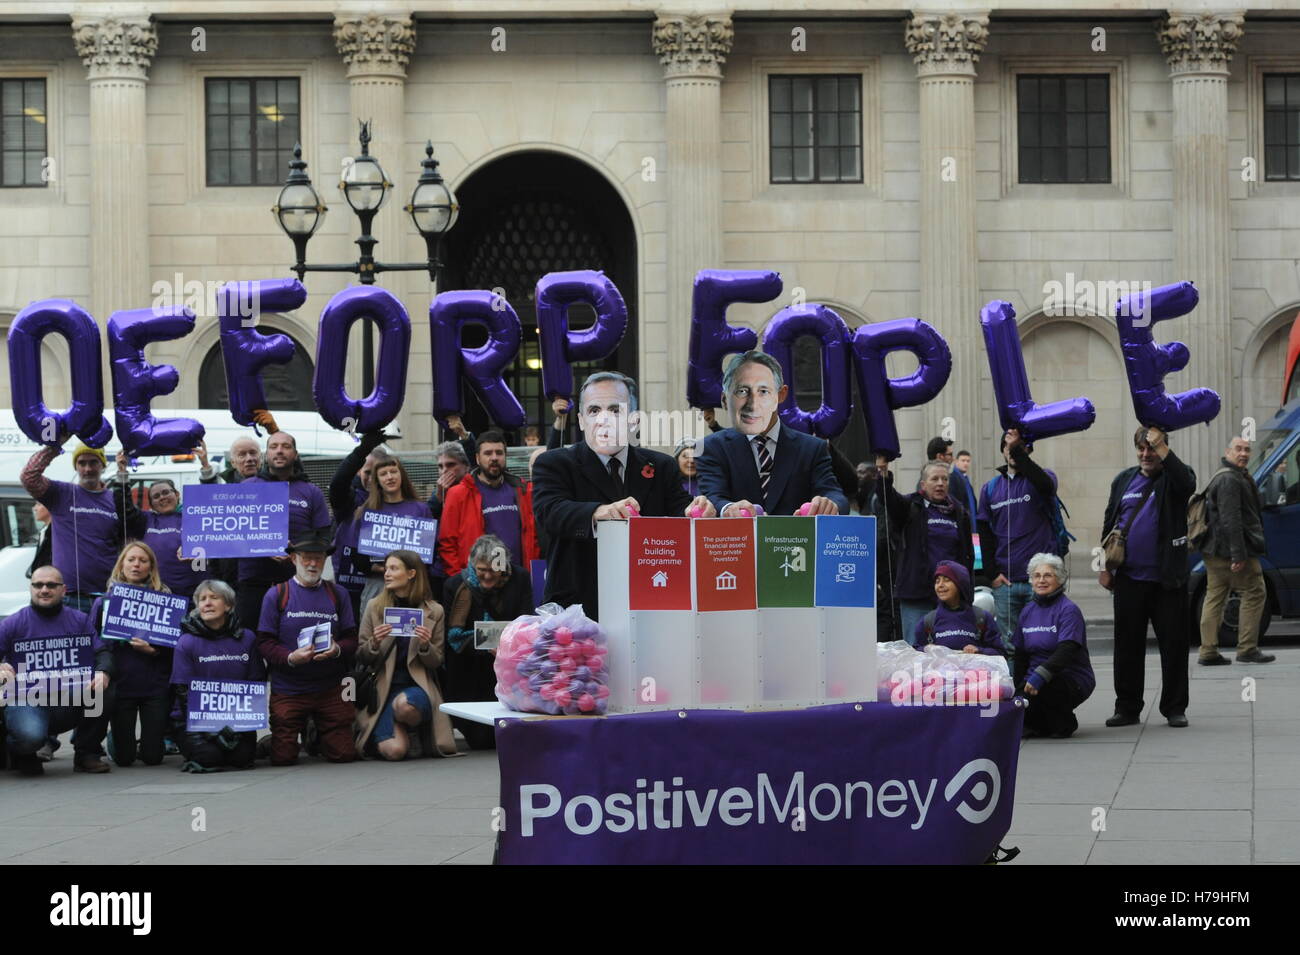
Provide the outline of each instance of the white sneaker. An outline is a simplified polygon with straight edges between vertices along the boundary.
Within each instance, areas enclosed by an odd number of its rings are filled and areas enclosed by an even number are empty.
[[[36,751],[36,756],[42,763],[51,761],[54,757],[54,747],[47,741],[43,746]]]

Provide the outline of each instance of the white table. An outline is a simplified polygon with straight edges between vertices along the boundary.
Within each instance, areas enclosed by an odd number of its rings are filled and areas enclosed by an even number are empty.
[[[534,713],[525,713],[510,709],[497,701],[442,703],[440,710],[451,716],[465,719],[486,725],[494,725],[498,719],[593,719],[592,715],[556,716]]]

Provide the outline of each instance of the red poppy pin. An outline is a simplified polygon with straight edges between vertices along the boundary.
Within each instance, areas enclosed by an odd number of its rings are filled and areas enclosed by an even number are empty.
[[[653,479],[655,472],[655,467],[651,464],[646,464],[642,469],[641,473],[644,479]]]

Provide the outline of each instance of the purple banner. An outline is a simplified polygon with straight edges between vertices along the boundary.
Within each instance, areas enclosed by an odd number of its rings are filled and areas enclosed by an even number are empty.
[[[437,521],[431,518],[423,518],[379,511],[366,510],[363,514],[358,536],[357,552],[373,558],[383,558],[395,550],[405,549],[416,552],[423,563],[432,564],[436,539]]]
[[[194,484],[185,486],[185,503],[182,515],[182,547],[185,558],[252,557],[282,556],[289,541],[288,483],[278,481],[252,484]]]
[[[266,684],[261,682],[195,680],[190,681],[187,699],[187,731],[195,733],[218,732],[228,726],[236,733],[268,728],[268,701]]]
[[[1023,710],[1007,702],[983,717],[977,707],[907,706],[869,702],[780,712],[674,711],[589,719],[509,720],[495,732],[506,821],[498,858],[504,864],[982,864],[1010,829]]]
[[[92,676],[95,652],[93,634],[67,634],[37,637],[15,640],[11,645],[11,655],[17,678],[17,693],[28,697],[34,692],[51,692],[75,690],[89,684]]]
[[[181,596],[123,584],[115,584],[110,587],[105,604],[101,634],[104,639],[125,640],[139,638],[153,645],[174,648],[181,637],[180,625],[189,607],[188,599]]]

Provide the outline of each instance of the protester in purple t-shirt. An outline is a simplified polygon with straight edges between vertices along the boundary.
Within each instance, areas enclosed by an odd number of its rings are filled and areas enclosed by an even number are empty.
[[[889,522],[901,536],[902,546],[897,562],[894,594],[899,606],[903,638],[913,642],[921,618],[934,609],[934,567],[943,560],[956,563],[969,570],[975,563],[971,535],[971,517],[960,502],[949,494],[949,465],[941,461],[929,461],[923,466],[917,492],[904,496],[896,491],[887,465],[861,485],[860,493],[869,498],[879,481],[883,481]]]
[[[143,541],[151,547],[157,559],[159,576],[170,592],[189,598],[205,574],[195,568],[196,561],[182,558],[182,517],[179,491],[171,479],[160,479],[151,483],[147,492],[150,510],[141,510],[136,504],[128,486],[127,457],[123,451],[117,454],[117,479],[112,486],[116,510],[129,538]]]
[[[1159,711],[1172,727],[1186,727],[1189,686],[1187,654],[1187,504],[1196,486],[1196,474],[1172,452],[1161,429],[1140,427],[1133,436],[1139,464],[1118,474],[1112,484],[1103,526],[1103,539],[1113,534],[1124,538],[1124,561],[1099,573],[1099,583],[1113,594],[1115,629],[1114,657],[1115,711],[1105,725],[1115,727],[1139,723],[1144,703],[1145,660],[1148,624],[1155,631],[1161,660],[1161,687]]]
[[[20,479],[27,492],[49,510],[52,518],[51,531],[53,565],[59,568],[67,585],[66,603],[85,612],[97,594],[102,593],[122,538],[112,496],[101,479],[106,462],[103,450],[80,445],[73,453],[73,463],[79,478],[75,484],[47,479],[43,473],[72,435],[65,435],[58,446],[46,447],[34,454],[22,471]]]
[[[1022,612],[1012,641],[1015,653],[1014,678],[1017,688],[1029,698],[1024,721],[1024,735],[1067,738],[1078,728],[1078,722],[1073,712],[1095,689],[1095,680],[1086,645],[1086,627],[1082,612],[1063,592],[1069,574],[1061,557],[1042,552],[1028,559],[1028,570],[1034,595]]]
[[[119,767],[130,767],[138,754],[144,765],[159,765],[165,754],[165,739],[168,734],[168,715],[171,705],[170,678],[173,652],[171,648],[153,645],[137,637],[128,641],[106,640],[114,659],[114,701],[111,714],[108,747],[110,756]],[[121,550],[107,584],[108,588],[117,583],[169,593],[167,585],[160,580],[158,559],[152,549],[141,541],[132,541]],[[105,609],[109,598],[105,594],[93,603],[89,616],[94,632],[102,634]],[[141,727],[138,741],[136,735],[137,718]]]
[[[309,479],[301,464],[293,435],[277,431],[268,438],[265,459],[257,474],[240,482],[245,485],[283,481],[289,486],[289,541],[311,535],[328,537],[331,524],[330,514],[323,494]],[[240,559],[238,563],[237,611],[240,619],[251,622],[259,619],[264,595],[276,584],[293,577],[293,564],[288,556],[277,557]]]
[[[253,631],[243,628],[235,613],[235,594],[228,584],[218,580],[208,580],[200,583],[194,594],[195,607],[182,623],[182,635],[177,645],[170,677],[177,701],[172,714],[180,732],[180,748],[186,759],[181,771],[207,772],[222,768],[244,769],[253,767],[256,745],[256,731],[236,733],[227,729],[216,733],[191,733],[184,729],[188,711],[188,692],[192,680],[260,682],[266,680],[266,666],[256,646],[257,639]]]
[[[976,518],[985,571],[991,579],[998,622],[1004,633],[1013,633],[1021,610],[1032,596],[1027,569],[1028,558],[1039,553],[1056,553],[1057,545],[1050,508],[1054,507],[1057,481],[1054,473],[1041,467],[1033,461],[1018,430],[1013,429],[1003,433],[1001,449],[1005,463],[981,490]]]
[[[296,576],[270,589],[265,595],[257,628],[258,648],[267,663],[271,676],[269,715],[272,735],[271,758],[272,765],[292,765],[298,758],[298,738],[311,718],[317,727],[320,753],[332,762],[350,762],[356,758],[352,727],[355,711],[353,703],[345,700],[342,685],[357,646],[357,627],[346,592],[332,582],[321,580],[325,561],[333,546],[322,536],[314,535],[294,539],[287,548]],[[317,650],[309,639],[304,645],[304,628],[329,625],[326,648]]]
[[[953,561],[942,561],[935,567],[934,590],[939,605],[919,622],[914,633],[914,646],[921,647],[933,644],[968,653],[1007,657],[1010,651],[1005,644],[995,617],[984,610],[973,605],[973,592],[969,573],[966,568]]]
[[[76,728],[74,772],[109,773],[109,765],[102,757],[102,744],[112,703],[111,693],[107,693],[113,668],[112,654],[96,633],[93,638],[93,676],[88,694],[74,693],[75,700],[58,701],[67,705],[30,705],[30,701],[19,703],[18,673],[27,669],[27,660],[14,645],[28,639],[94,634],[88,616],[65,603],[63,576],[55,566],[42,566],[33,572],[30,584],[31,604],[0,621],[0,697],[4,702],[6,740],[13,766],[21,775],[34,776],[43,774],[43,766],[37,752],[51,737]]]

